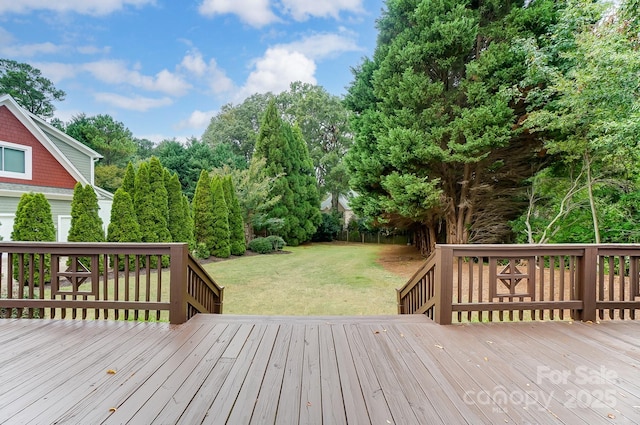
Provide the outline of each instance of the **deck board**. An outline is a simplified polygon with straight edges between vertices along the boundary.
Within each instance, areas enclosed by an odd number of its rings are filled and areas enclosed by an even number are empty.
[[[590,323],[547,322],[497,323],[439,326],[423,316],[325,317],[278,317],[215,315],[199,315],[183,325],[105,321],[35,320],[0,320],[0,424],[78,423],[289,424],[293,423],[358,424],[599,423],[628,424],[640,422],[640,322],[629,321]],[[550,374],[565,373],[567,378],[556,382]],[[527,405],[521,397],[532,397]]]

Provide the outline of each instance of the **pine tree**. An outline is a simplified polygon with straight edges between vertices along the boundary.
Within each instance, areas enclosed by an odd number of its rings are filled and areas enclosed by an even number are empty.
[[[193,205],[194,233],[195,242],[199,252],[204,248],[210,254],[214,246],[214,237],[212,233],[214,225],[214,217],[212,209],[213,205],[213,198],[211,188],[211,179],[206,171],[202,170],[194,192]]]
[[[188,224],[189,209],[184,207],[180,181],[176,173],[170,174],[165,168],[165,182],[168,195],[168,227],[173,242],[190,242],[193,238],[192,231]]]
[[[110,242],[140,242],[141,239],[140,230],[136,217],[132,197],[122,187],[115,191],[111,212],[111,216],[108,231],[107,240]],[[125,263],[125,259],[124,255],[119,255],[119,269],[124,271]],[[129,268],[132,269],[135,267],[135,256],[129,256]]]
[[[213,223],[212,234],[214,243],[211,252],[215,257],[223,258],[227,258],[231,255],[229,222],[229,210],[226,204],[222,180],[218,175],[212,179],[211,190],[213,197],[212,211],[213,213]]]
[[[134,198],[135,186],[135,178],[136,174],[132,163],[130,161],[128,164],[123,178],[122,185],[122,189],[129,193],[132,198]]]
[[[155,237],[146,234],[146,229],[148,227],[151,220],[150,215],[150,211],[152,207],[150,200],[149,168],[147,163],[143,161],[140,165],[135,175],[135,187],[133,195],[134,207],[138,223],[140,227],[141,235],[141,242],[156,242]]]
[[[171,235],[167,227],[168,206],[167,193],[164,183],[163,169],[157,158],[153,158],[147,163],[142,163],[136,175],[135,183],[135,195],[134,202],[138,223],[140,227],[142,242],[171,242]]]
[[[229,210],[230,249],[232,255],[243,255],[246,250],[246,244],[244,232],[244,223],[242,217],[242,213],[231,176],[226,176],[223,180],[223,184],[226,202]]]
[[[287,135],[290,139],[291,155],[290,187],[296,195],[295,202],[292,203],[291,214],[296,221],[296,225],[291,225],[289,229],[290,239],[297,243],[301,243],[310,240],[315,233],[318,227],[322,222],[322,218],[320,210],[320,203],[316,180],[314,174],[313,164],[309,156],[308,150],[299,127],[297,126],[287,131]]]
[[[129,193],[122,188],[120,188],[115,192],[112,206],[110,224],[109,222],[107,240],[110,242],[140,242],[141,238],[140,229],[137,222],[132,199]]]
[[[51,208],[49,203],[43,194],[39,193],[25,193],[21,197],[17,208],[11,239],[15,241],[56,241],[56,234],[51,212]],[[45,273],[43,277],[43,282],[50,282],[51,278],[50,271],[51,256],[47,253],[44,258],[45,268]],[[34,275],[34,284],[39,284],[40,280],[40,274],[36,267],[40,261],[40,254],[34,255],[34,265],[36,265]],[[14,258],[14,278],[18,279],[18,263],[19,257],[17,254]],[[29,257],[26,253],[23,257],[24,270],[28,270],[30,262]]]
[[[317,190],[314,175],[307,148],[299,130],[295,130],[281,120],[274,102],[271,102],[267,108],[260,130],[254,153],[254,162],[264,157],[265,163],[264,173],[267,177],[275,178],[271,193],[275,196],[280,196],[280,200],[270,208],[266,214],[270,220],[282,219],[282,227],[275,231],[271,229],[273,233],[280,234],[288,244],[294,246],[310,240],[321,220]]]
[[[152,157],[149,161],[149,177],[152,212],[152,228],[148,230],[155,232],[158,242],[170,242],[172,241],[167,222],[169,213],[168,206],[168,194],[165,186],[164,175],[165,171],[157,157]]]
[[[93,188],[89,185],[84,186],[79,182],[75,185],[73,199],[71,205],[71,226],[68,237],[68,241],[73,242],[104,242],[104,237],[103,222],[99,215],[99,207],[96,193]]]
[[[185,220],[186,232],[189,237],[188,241],[190,249],[194,251],[195,247],[194,224],[193,209],[191,205],[187,196],[183,194],[182,197],[182,207],[185,212]]]

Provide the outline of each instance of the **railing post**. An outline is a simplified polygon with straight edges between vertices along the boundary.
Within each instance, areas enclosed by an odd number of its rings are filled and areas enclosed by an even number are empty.
[[[188,244],[172,244],[170,250],[170,273],[171,277],[170,282],[170,305],[169,318],[171,324],[181,324],[186,322],[187,318],[186,294],[187,288]]]
[[[583,307],[581,311],[576,312],[574,319],[584,321],[596,322],[596,296],[598,256],[598,246],[588,246],[584,248],[584,254],[579,263],[579,284],[577,290],[577,294],[583,303]]]
[[[435,246],[436,251],[435,262],[436,266],[435,275],[435,292],[436,299],[434,320],[441,325],[448,325],[452,323],[452,307],[453,253],[452,247],[448,246]]]

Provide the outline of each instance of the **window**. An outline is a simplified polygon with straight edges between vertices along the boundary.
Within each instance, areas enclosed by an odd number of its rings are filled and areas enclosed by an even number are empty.
[[[0,141],[0,177],[5,177],[21,179],[31,179],[32,161],[32,152],[31,147],[19,145],[7,142]]]

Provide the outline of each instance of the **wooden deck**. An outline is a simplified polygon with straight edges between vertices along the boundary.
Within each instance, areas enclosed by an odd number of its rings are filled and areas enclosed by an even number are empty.
[[[198,315],[183,325],[106,321],[36,320],[0,320],[0,423],[143,424],[203,423],[254,424],[481,424],[579,424],[640,423],[640,322],[620,321],[597,324],[560,322],[530,323],[498,323],[439,326],[422,315],[359,317],[262,317],[219,315]]]

